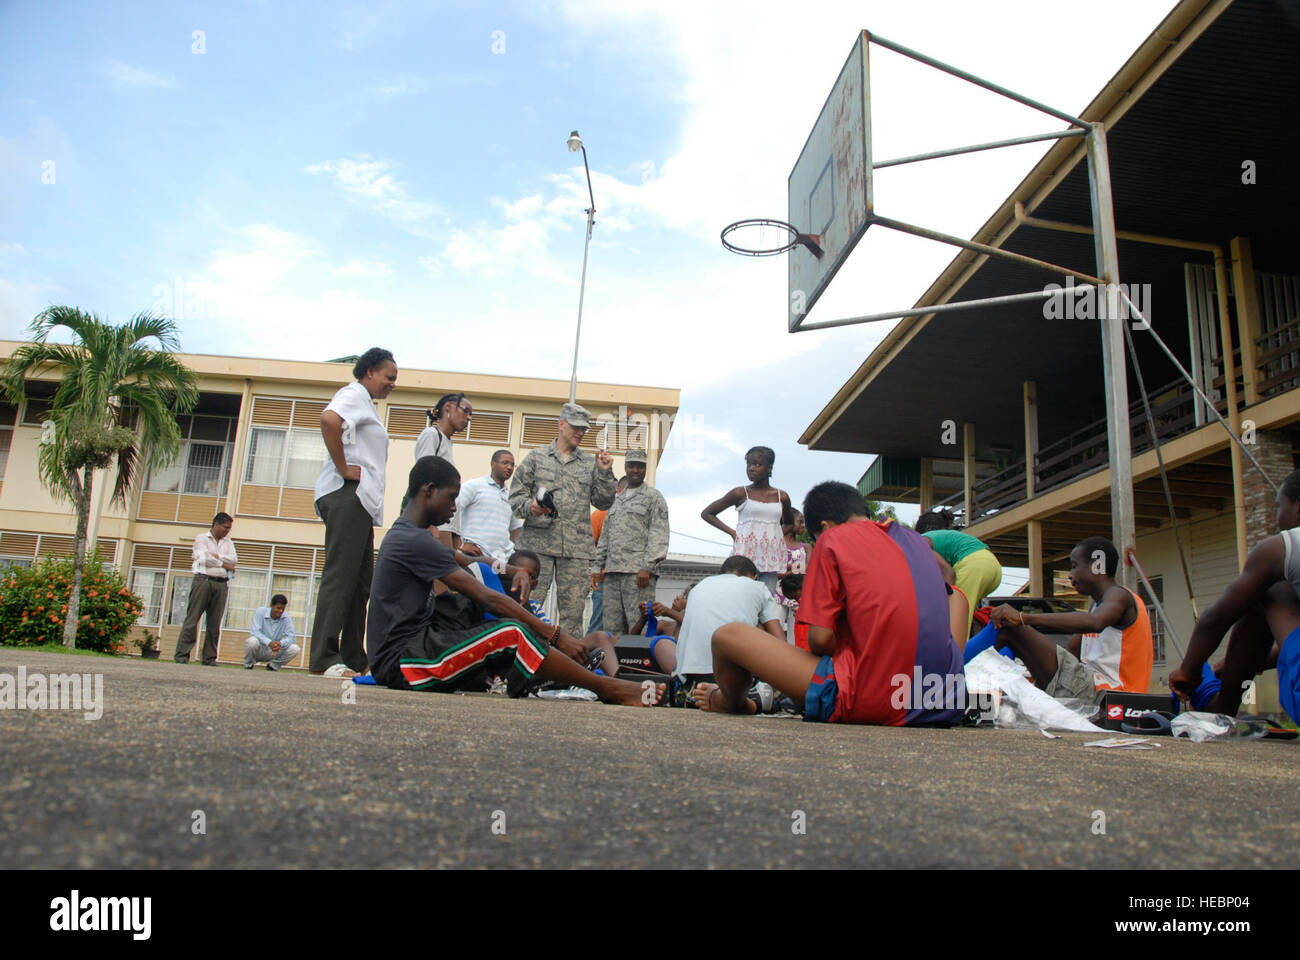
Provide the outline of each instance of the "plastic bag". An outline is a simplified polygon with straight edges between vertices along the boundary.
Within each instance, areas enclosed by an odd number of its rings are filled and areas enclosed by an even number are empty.
[[[1170,724],[1173,737],[1189,739],[1194,742],[1201,742],[1212,739],[1226,738],[1231,736],[1236,726],[1235,721],[1227,715],[1190,711],[1175,716]]]
[[[1058,701],[1038,688],[1024,675],[1023,668],[991,648],[982,652],[965,665],[966,690],[1002,690],[1002,695],[995,723],[999,726],[1008,726],[1039,729],[1057,729],[1080,732],[1104,732],[1062,701]],[[1014,716],[1003,716],[1007,708],[1014,708]]]

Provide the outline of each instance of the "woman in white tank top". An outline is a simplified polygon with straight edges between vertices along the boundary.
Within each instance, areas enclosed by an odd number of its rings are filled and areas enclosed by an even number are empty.
[[[793,514],[788,494],[770,485],[775,453],[768,447],[753,447],[745,455],[748,485],[734,488],[702,511],[701,516],[706,522],[730,536],[734,544],[732,554],[744,556],[753,561],[759,572],[759,577],[775,595],[778,581],[786,566],[786,548],[782,526],[793,522]],[[717,515],[731,506],[738,508],[736,529],[729,528]]]

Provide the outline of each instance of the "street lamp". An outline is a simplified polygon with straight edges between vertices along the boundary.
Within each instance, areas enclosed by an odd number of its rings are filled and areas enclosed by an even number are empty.
[[[569,402],[573,404],[576,400],[576,373],[578,357],[583,303],[585,292],[585,279],[589,247],[594,221],[594,196],[592,192],[590,175],[585,148],[578,131],[574,130],[566,141],[570,152],[582,151],[589,192],[590,204],[586,211],[587,217],[587,224],[579,302],[574,354],[569,396]]]

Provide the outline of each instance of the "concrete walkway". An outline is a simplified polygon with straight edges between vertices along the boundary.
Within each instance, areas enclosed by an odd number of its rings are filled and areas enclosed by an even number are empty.
[[[0,672],[103,673],[103,717],[88,723],[79,711],[0,712],[0,867],[793,867],[1293,868],[1300,843],[1300,742],[1188,743],[1164,739],[1156,750],[1137,752],[1084,748],[1085,734],[1050,741],[1038,733],[979,729],[915,730],[812,725],[793,720],[723,717],[685,710],[612,708],[597,704],[409,693],[360,686],[345,704],[342,682],[307,676],[124,659],[35,654],[0,647]],[[1105,814],[1105,834],[1095,834],[1096,810]],[[201,811],[205,833],[194,834],[195,811]]]

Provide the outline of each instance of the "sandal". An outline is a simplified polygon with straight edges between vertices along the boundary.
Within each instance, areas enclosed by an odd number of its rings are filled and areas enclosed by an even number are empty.
[[[1138,716],[1133,723],[1125,722],[1121,724],[1121,730],[1126,733],[1153,736],[1172,736],[1171,722],[1174,715],[1166,711],[1151,711]]]

